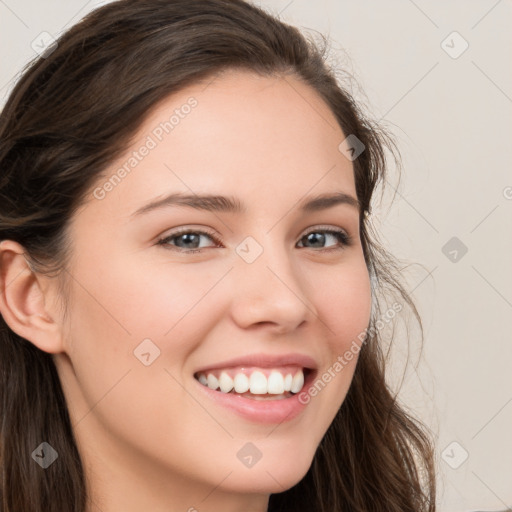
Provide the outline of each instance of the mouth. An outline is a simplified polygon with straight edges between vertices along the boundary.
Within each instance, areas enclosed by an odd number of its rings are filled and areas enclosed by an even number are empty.
[[[193,377],[205,387],[222,394],[229,395],[237,395],[241,397],[257,401],[280,400],[288,399],[301,392],[315,371],[311,368],[294,365],[287,365],[272,368],[252,366],[254,367],[243,366],[196,372]]]
[[[194,376],[199,394],[215,407],[219,407],[230,414],[234,414],[254,424],[279,424],[299,419],[310,402],[308,391],[318,372],[318,363],[310,356],[298,353],[280,354],[260,354],[248,354],[232,359],[196,369]],[[204,408],[209,406],[204,402]]]

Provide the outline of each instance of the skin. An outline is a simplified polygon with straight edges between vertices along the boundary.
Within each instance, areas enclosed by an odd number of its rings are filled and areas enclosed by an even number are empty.
[[[248,72],[228,71],[209,84],[195,84],[164,100],[144,121],[129,151],[104,174],[109,178],[168,116],[193,96],[199,103],[126,177],[100,200],[90,196],[68,226],[74,255],[63,277],[69,278],[70,297],[58,296],[57,281],[29,270],[21,247],[11,240],[0,243],[2,270],[1,313],[11,328],[43,350],[52,354],[61,380],[92,494],[88,512],[138,511],[265,511],[270,494],[290,489],[307,473],[318,445],[346,396],[356,366],[357,354],[311,401],[299,417],[276,426],[251,422],[206,399],[196,387],[193,374],[199,367],[246,354],[299,352],[316,360],[320,375],[330,367],[368,325],[372,292],[359,236],[359,211],[346,203],[304,215],[297,203],[319,194],[337,191],[356,196],[352,163],[337,149],[345,137],[328,107],[313,89],[292,77],[262,77]],[[140,207],[171,192],[236,196],[246,206],[247,213],[208,212],[185,207],[167,207],[133,218],[129,216]],[[181,227],[206,229],[223,238],[221,244],[202,234],[200,253],[186,253],[193,247],[178,236],[164,246],[156,243]],[[310,232],[323,233],[316,227],[342,229],[352,237],[352,245],[344,247],[330,234],[318,246],[303,237]],[[252,264],[239,257],[235,249],[249,235],[264,249]],[[133,352],[147,337],[160,349],[160,356],[146,367]],[[247,469],[236,454],[250,440],[263,454],[258,463]],[[60,305],[65,299],[69,313],[65,317]]]

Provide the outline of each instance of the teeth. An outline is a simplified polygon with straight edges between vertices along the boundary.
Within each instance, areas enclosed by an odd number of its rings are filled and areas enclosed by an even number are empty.
[[[217,378],[212,374],[208,374],[207,379],[207,384],[210,389],[215,390],[219,387],[219,383]]]
[[[250,384],[250,392],[253,394],[267,394],[267,378],[262,372],[256,371],[252,373],[252,374],[249,380]]]
[[[267,388],[269,394],[282,394],[284,391],[284,379],[281,373],[273,370],[268,379]]]
[[[304,384],[304,376],[302,372],[298,372],[293,378],[291,388],[291,392],[296,393],[300,392]]]
[[[223,372],[222,372],[219,379],[219,384],[220,388],[223,393],[227,393],[231,391],[233,388],[233,380],[227,373]]]
[[[242,373],[237,373],[234,379],[234,384],[235,392],[240,393],[244,393],[248,391],[250,386],[249,379],[246,375]]]
[[[288,373],[284,379],[284,391],[289,391],[291,390],[292,382],[292,375]]]
[[[219,390],[224,393],[235,392],[241,394],[249,392],[254,395],[263,395],[270,394],[280,396],[289,392],[296,393],[300,392],[304,384],[304,374],[302,370],[297,371],[293,377],[291,373],[284,374],[276,370],[271,371],[268,377],[261,371],[255,370],[249,376],[242,372],[238,372],[232,378],[226,371],[222,371],[218,379],[213,373],[204,374],[200,373],[197,377],[197,381],[213,390]]]

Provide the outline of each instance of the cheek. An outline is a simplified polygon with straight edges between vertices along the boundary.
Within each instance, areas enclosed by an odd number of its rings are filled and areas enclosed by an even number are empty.
[[[137,339],[151,338],[163,352],[172,355],[172,361],[179,362],[195,349],[206,338],[213,327],[219,320],[219,309],[221,305],[219,294],[225,293],[223,286],[215,286],[228,270],[230,266],[220,265],[210,268],[189,265],[182,269],[177,266],[160,264],[141,272],[141,277],[132,278],[119,294],[125,297],[121,314],[125,317]]]
[[[310,397],[304,395],[304,401],[313,400],[316,408],[316,417],[324,420],[324,430],[326,430],[342,404],[352,381],[364,335],[369,323],[371,311],[371,288],[368,270],[363,260],[346,261],[344,266],[340,265],[336,270],[328,269],[323,273],[311,274],[310,284],[315,283],[315,293],[311,297],[316,308],[322,331],[325,335],[324,364],[321,372],[306,392]]]
[[[370,319],[371,309],[371,289],[368,271],[364,262],[357,262],[353,265],[349,265],[337,272],[331,272],[324,280],[324,286],[317,290],[317,297],[316,302],[319,315],[327,325],[333,349],[338,353],[344,352],[351,344],[354,339],[360,344],[359,337],[367,327]]]
[[[208,301],[208,292],[218,279],[218,275],[202,276],[195,281],[194,272],[168,274],[164,280],[154,269],[152,275],[139,267],[138,272],[115,265],[101,277],[75,273],[76,280],[84,285],[74,287],[72,299],[73,306],[68,328],[74,375],[68,374],[67,385],[72,412],[79,429],[81,436],[92,436],[90,443],[98,444],[100,437],[95,438],[99,422],[104,432],[137,447],[141,451],[149,451],[164,464],[178,467],[185,466],[191,476],[203,462],[203,454],[209,447],[199,444],[203,450],[193,448],[201,438],[210,439],[205,434],[205,423],[212,438],[221,438],[225,433],[179,383],[190,377],[182,374],[183,364],[210,328],[209,318],[213,318],[212,300]],[[146,367],[133,352],[145,338],[151,339],[160,350],[160,355]],[[220,448],[215,455],[221,459],[223,455]]]
[[[193,339],[199,334],[208,330],[215,306],[215,293],[212,289],[230,267],[205,270],[188,268],[182,271],[178,266],[165,265],[160,262],[145,266],[119,260],[107,270],[104,264],[102,273],[94,273],[95,265],[91,264],[82,267],[85,272],[78,276],[84,287],[76,286],[75,309],[81,312],[79,319],[83,325],[74,328],[94,331],[95,339],[108,337],[108,344],[114,349],[121,344],[121,349],[125,352],[127,343],[134,349],[142,340],[148,338],[168,344],[170,340],[182,340],[185,346],[187,338]]]

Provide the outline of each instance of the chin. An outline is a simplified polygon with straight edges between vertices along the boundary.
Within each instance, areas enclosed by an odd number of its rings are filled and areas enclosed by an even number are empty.
[[[261,459],[255,466],[247,470],[235,470],[225,482],[234,492],[262,494],[272,494],[284,492],[294,486],[301,481],[308,471],[312,462],[312,458],[298,461],[296,456],[295,459],[288,462],[281,460],[273,462],[268,461],[264,466]]]

